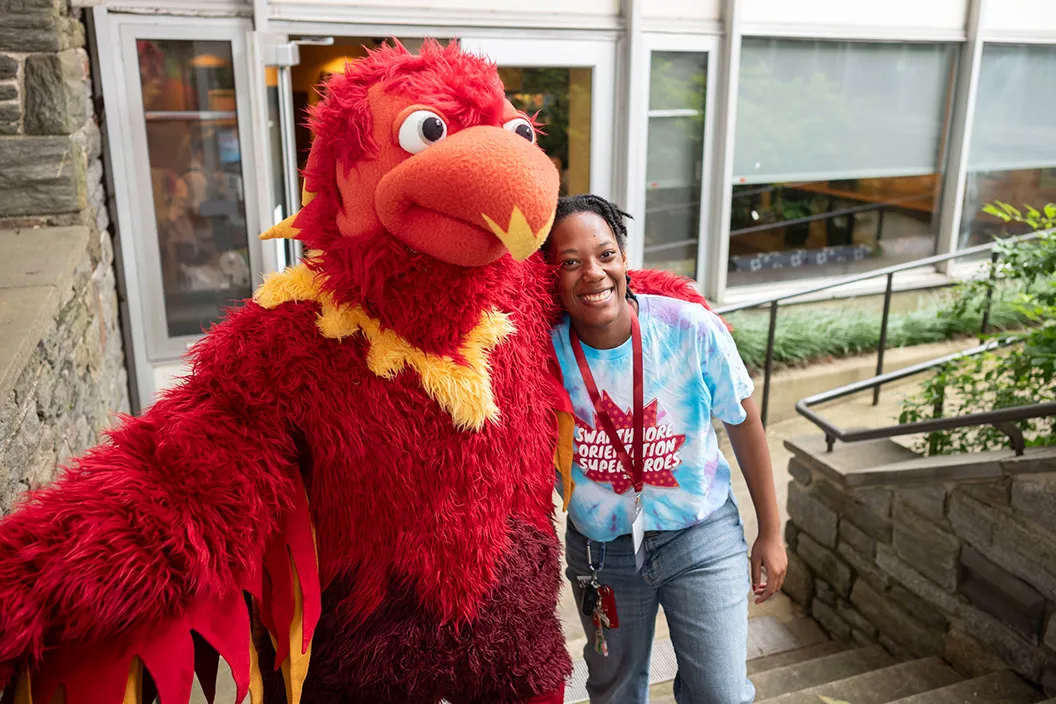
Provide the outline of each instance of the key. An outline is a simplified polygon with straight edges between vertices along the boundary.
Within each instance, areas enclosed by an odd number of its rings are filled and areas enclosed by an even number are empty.
[[[582,613],[586,616],[593,616],[598,602],[598,590],[593,583],[587,583],[583,588]]]
[[[603,657],[607,657],[608,653],[608,648],[604,633],[605,628],[608,620],[600,606],[600,601],[595,611],[593,619],[595,627],[594,645],[596,652],[602,653]]]
[[[602,652],[607,653],[607,644],[604,635],[605,628],[609,626],[610,621],[605,613],[599,600],[596,604],[593,614],[593,621],[595,628],[595,646],[598,652]]]

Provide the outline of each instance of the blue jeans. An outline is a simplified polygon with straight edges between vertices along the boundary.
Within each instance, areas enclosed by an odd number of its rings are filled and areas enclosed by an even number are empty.
[[[593,619],[582,615],[582,592],[576,576],[589,574],[585,539],[569,521],[566,536],[567,569],[587,639],[584,655],[589,671],[587,688],[592,704],[631,704],[648,702],[650,659],[658,606],[663,605],[678,666],[673,693],[678,704],[748,704],[754,700],[755,689],[746,676],[747,616],[750,582],[746,542],[737,507],[732,497],[703,522],[688,529],[647,534],[644,543],[647,554],[641,573],[636,572],[631,536],[622,536],[606,544],[605,563],[598,576],[599,583],[613,587],[620,626],[605,631],[609,652],[606,658],[595,651]],[[601,543],[592,543],[591,552],[597,565]]]

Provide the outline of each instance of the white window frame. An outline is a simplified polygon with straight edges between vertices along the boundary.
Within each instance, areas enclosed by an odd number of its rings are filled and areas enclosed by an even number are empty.
[[[93,8],[93,25],[97,42],[112,49],[98,52],[100,79],[106,102],[106,122],[116,218],[119,225],[120,254],[125,284],[132,349],[125,352],[132,357],[137,392],[142,408],[151,404],[157,389],[158,369],[175,366],[200,335],[172,336],[168,334],[160,265],[160,252],[151,183],[144,175],[151,173],[136,45],[137,39],[227,41],[231,46],[235,81],[236,111],[242,167],[246,225],[252,282],[258,282],[262,273],[270,269],[257,236],[261,230],[260,174],[256,172],[261,153],[254,101],[260,89],[252,78],[252,67],[259,61],[252,40],[252,21],[236,17],[213,18],[111,14],[105,7]]]
[[[680,115],[688,111],[651,110],[649,106],[652,58],[653,52],[707,54],[707,85],[704,110],[704,130],[701,159],[702,164],[697,247],[696,278],[700,290],[707,290],[714,277],[713,244],[710,236],[712,195],[715,179],[721,179],[722,173],[716,173],[714,154],[715,150],[717,112],[716,107],[719,103],[719,78],[722,73],[721,38],[708,34],[676,34],[656,32],[643,32],[640,59],[644,64],[634,77],[641,82],[635,94],[639,97],[631,107],[629,118],[631,126],[628,149],[634,151],[629,160],[627,179],[628,185],[625,209],[635,217],[629,224],[628,256],[632,267],[638,268],[644,265],[644,231],[647,178],[648,132],[650,118]]]
[[[590,178],[590,192],[612,199],[616,181],[613,161],[616,130],[616,75],[617,43],[615,37],[601,34],[582,36],[556,34],[552,32],[493,32],[471,34],[459,36],[463,50],[486,55],[501,67],[591,68],[592,72],[591,93]]]

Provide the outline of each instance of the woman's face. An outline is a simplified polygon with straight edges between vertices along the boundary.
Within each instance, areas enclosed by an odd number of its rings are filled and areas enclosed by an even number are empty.
[[[551,231],[549,249],[551,263],[558,267],[558,291],[562,306],[576,325],[603,328],[616,320],[626,306],[626,279],[627,265],[625,253],[620,250],[614,234],[604,219],[593,212],[580,212],[564,217]]]

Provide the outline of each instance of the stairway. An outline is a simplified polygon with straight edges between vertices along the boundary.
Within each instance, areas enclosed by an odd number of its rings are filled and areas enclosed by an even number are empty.
[[[1028,704],[1037,702],[1056,704],[1056,699],[1045,699],[1044,695],[1013,673],[1005,671],[974,678],[963,678],[939,658],[931,657],[898,663],[880,647],[856,648],[834,645],[831,641],[820,646],[811,646],[749,662],[749,676],[757,688],[756,704]],[[671,682],[652,687],[650,700],[654,704],[675,704]]]
[[[756,704],[1056,704],[1056,698],[1050,699],[1009,670],[973,678],[961,676],[939,657],[900,661],[879,646],[860,647],[841,644],[828,639],[812,620],[800,615],[791,615],[781,625],[794,636],[795,647],[748,659],[748,674],[757,690]],[[671,680],[654,684],[650,691],[650,703],[655,704],[675,704]],[[750,626],[760,618],[756,617],[749,620]]]

